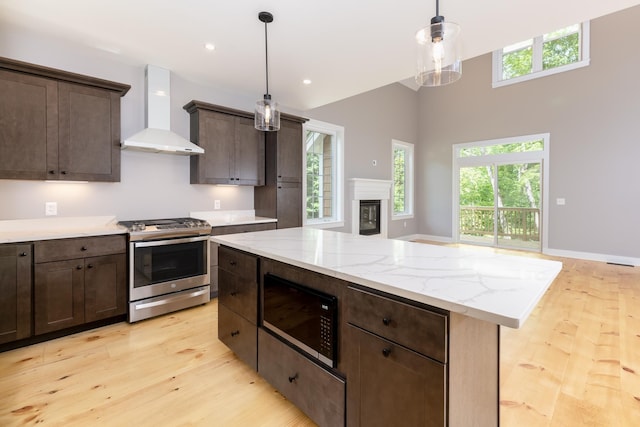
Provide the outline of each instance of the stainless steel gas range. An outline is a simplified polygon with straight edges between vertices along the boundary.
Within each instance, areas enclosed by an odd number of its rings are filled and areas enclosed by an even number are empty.
[[[133,322],[209,302],[210,298],[210,251],[209,236],[212,228],[206,221],[190,218],[140,220],[132,221],[120,221],[119,225],[127,227],[129,231],[129,301],[128,321]]]

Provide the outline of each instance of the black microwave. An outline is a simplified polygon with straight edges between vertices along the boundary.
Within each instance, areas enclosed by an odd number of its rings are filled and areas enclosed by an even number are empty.
[[[301,351],[331,367],[336,367],[337,359],[337,297],[326,294],[268,273],[264,275],[263,290],[263,327],[288,342]]]

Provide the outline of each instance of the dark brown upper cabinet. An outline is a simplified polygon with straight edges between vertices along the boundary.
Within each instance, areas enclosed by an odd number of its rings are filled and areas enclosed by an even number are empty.
[[[190,138],[192,142],[202,147],[205,151],[203,155],[191,156],[190,175],[192,184],[226,184],[256,186],[264,185],[265,173],[265,151],[264,133],[255,129],[253,115],[250,113],[194,100],[183,107],[190,115]]]
[[[80,180],[114,182],[120,180],[120,98],[126,94],[131,86],[0,57],[0,116],[0,178],[7,179],[52,180]]]

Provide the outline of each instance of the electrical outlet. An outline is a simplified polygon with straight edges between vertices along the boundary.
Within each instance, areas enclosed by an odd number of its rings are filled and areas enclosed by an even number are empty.
[[[557,198],[556,200],[556,204],[561,206],[566,204],[566,200],[563,198]]]
[[[48,216],[53,216],[57,215],[57,202],[46,202],[45,205],[45,215]]]
[[[221,201],[219,200],[214,200],[214,209],[217,210],[221,209]]]

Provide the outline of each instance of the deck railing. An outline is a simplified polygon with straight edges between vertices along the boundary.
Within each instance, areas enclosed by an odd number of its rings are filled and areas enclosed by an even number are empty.
[[[540,210],[537,208],[511,208],[503,207],[497,209],[497,234],[499,238],[508,238],[513,240],[532,241],[539,241],[540,237],[539,227],[540,221]],[[460,206],[460,235],[483,236],[493,236],[494,230],[494,207]]]

